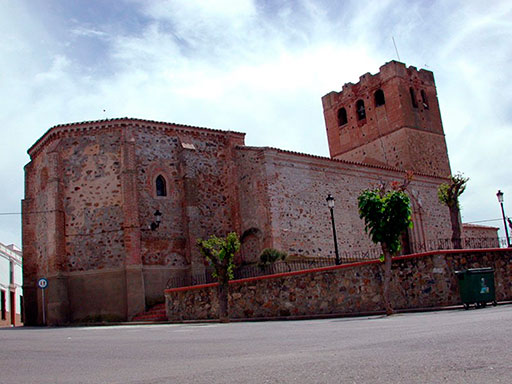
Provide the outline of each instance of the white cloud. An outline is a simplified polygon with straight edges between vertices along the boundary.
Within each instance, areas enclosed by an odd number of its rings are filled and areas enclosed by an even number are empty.
[[[81,26],[71,30],[71,34],[72,33],[79,36],[88,37],[103,38],[108,36],[109,35],[105,32],[98,30],[87,28],[83,26]]]
[[[113,11],[100,22],[82,19],[83,11],[77,8],[72,22],[55,14],[37,13],[15,1],[0,4],[0,30],[5,37],[0,43],[0,60],[3,70],[0,92],[4,104],[0,114],[2,137],[1,172],[10,183],[0,189],[0,211],[19,211],[19,201],[23,195],[23,166],[28,160],[25,152],[49,127],[58,123],[125,116],[145,118],[247,132],[247,145],[271,146],[324,155],[328,153],[320,98],[332,90],[339,91],[344,82],[356,82],[365,71],[375,73],[383,63],[396,57],[391,37],[395,37],[401,57],[407,64],[422,67],[426,64],[435,72],[452,169],[462,171],[472,179],[463,199],[464,219],[477,220],[496,217],[495,188],[512,195],[511,173],[507,165],[512,128],[510,109],[512,89],[506,85],[511,76],[512,4],[497,1],[493,7],[477,3],[412,3],[408,1],[354,2],[326,2],[308,0],[276,3],[260,1],[152,1],[132,0],[125,3],[124,20]],[[0,241],[19,243],[19,225],[0,216]],[[124,24],[133,19],[144,20],[130,31]]]

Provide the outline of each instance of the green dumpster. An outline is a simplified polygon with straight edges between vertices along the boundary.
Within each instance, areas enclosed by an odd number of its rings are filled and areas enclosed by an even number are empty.
[[[470,304],[475,304],[476,308],[485,307],[488,302],[492,302],[493,305],[496,305],[495,293],[494,272],[493,268],[487,267],[489,268],[476,268],[458,271],[455,271],[458,280],[461,299],[465,309],[469,309]]]

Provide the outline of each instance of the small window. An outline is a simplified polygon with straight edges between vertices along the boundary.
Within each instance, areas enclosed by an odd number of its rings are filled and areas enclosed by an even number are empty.
[[[380,89],[376,91],[374,95],[375,103],[376,108],[385,104],[385,101],[384,92]]]
[[[156,179],[155,185],[156,187],[156,196],[167,196],[166,186],[166,182],[163,176],[161,175],[159,175]]]
[[[364,102],[363,100],[358,100],[356,104],[356,111],[358,120],[362,120],[366,118],[366,116]]]
[[[413,88],[411,86],[410,91],[410,93],[412,105],[414,108],[418,108],[418,104],[416,98],[415,92]]]
[[[425,109],[429,109],[429,106],[427,96],[424,90],[421,90],[421,94],[423,106]]]
[[[348,120],[347,119],[347,113],[345,108],[340,108],[338,111],[338,125],[341,126],[347,124]]]

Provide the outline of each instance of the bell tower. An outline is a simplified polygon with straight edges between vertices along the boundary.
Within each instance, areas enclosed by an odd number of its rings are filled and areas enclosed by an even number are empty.
[[[392,167],[435,176],[446,177],[451,174],[443,128],[441,119],[433,73],[422,69],[418,71],[415,67],[406,67],[403,63],[392,61],[380,67],[379,73],[372,75],[368,73],[361,76],[357,84],[348,83],[343,86],[341,92],[330,92],[322,98],[325,121],[331,158]]]

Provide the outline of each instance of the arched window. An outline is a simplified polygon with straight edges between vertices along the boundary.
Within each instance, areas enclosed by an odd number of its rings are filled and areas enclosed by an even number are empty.
[[[421,94],[423,106],[425,109],[429,109],[429,106],[427,96],[424,90],[421,90]]]
[[[412,105],[414,108],[418,108],[418,106],[414,89],[411,86],[410,91],[410,93]]]
[[[158,175],[155,182],[156,192],[156,196],[167,196],[166,186],[166,182],[164,177],[162,175]]]
[[[347,113],[345,108],[340,108],[338,111],[338,125],[340,126],[344,125],[348,122],[347,117]]]
[[[380,89],[376,91],[374,95],[375,105],[376,107],[381,106],[385,104],[385,101],[384,92]]]
[[[364,102],[363,100],[358,100],[356,103],[356,111],[358,120],[362,120],[366,118],[366,116]]]

